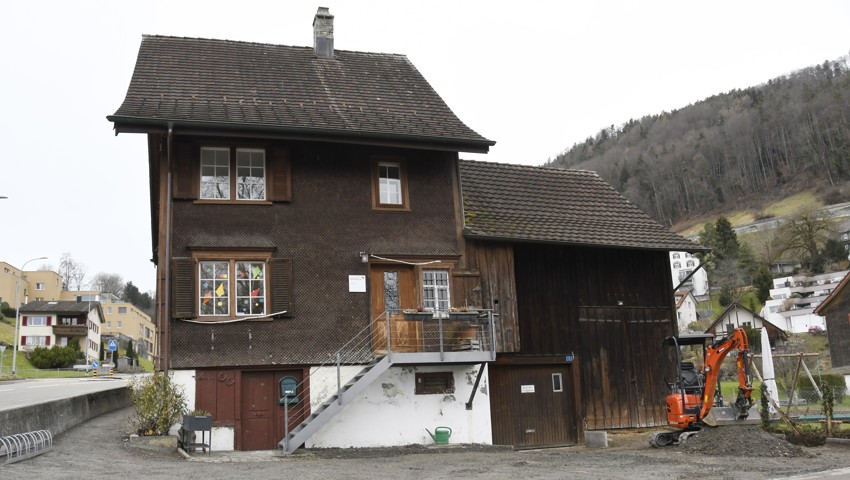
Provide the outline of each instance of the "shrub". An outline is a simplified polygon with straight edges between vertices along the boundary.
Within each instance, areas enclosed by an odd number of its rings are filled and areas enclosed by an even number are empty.
[[[134,379],[130,384],[131,398],[135,408],[135,412],[130,422],[137,434],[143,436],[150,436],[167,435],[171,427],[180,422],[182,416],[185,412],[186,397],[182,387],[174,383],[170,375],[156,371],[153,375]]]
[[[70,346],[63,347],[59,346],[55,346],[51,348],[37,347],[32,351],[28,353],[27,357],[34,366],[39,369],[62,368],[70,367],[75,363],[77,356],[77,350]]]

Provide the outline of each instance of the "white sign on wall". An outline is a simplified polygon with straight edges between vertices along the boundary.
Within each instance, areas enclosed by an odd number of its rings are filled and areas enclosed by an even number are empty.
[[[366,292],[366,275],[349,275],[349,292]]]
[[[521,393],[535,393],[535,385],[521,385]]]

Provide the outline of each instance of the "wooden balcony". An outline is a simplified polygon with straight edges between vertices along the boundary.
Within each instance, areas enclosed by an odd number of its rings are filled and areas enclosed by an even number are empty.
[[[88,331],[86,325],[53,325],[53,334],[57,336],[68,337],[85,337]]]

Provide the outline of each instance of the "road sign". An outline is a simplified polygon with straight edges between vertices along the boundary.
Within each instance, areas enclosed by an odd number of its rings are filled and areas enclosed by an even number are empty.
[[[95,368],[98,368],[100,365],[99,361],[95,360],[90,364]]]
[[[107,345],[107,350],[110,351],[117,351],[118,347],[118,341],[115,339],[109,339]]]

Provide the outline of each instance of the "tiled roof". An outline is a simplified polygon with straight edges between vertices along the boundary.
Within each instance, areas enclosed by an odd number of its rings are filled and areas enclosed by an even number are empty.
[[[20,309],[21,313],[86,313],[99,305],[99,302],[90,302],[86,301],[82,302],[70,301],[34,301],[28,303]]]
[[[364,141],[376,138],[388,140],[460,146],[459,151],[485,151],[494,144],[462,123],[404,55],[337,51],[334,58],[318,58],[312,48],[208,39],[144,35],[134,72],[125,100],[114,116],[107,117],[119,128],[123,125],[163,125],[168,121],[185,125],[238,129],[259,129],[314,136],[354,136]]]
[[[465,236],[498,240],[505,240],[676,251],[700,251],[705,249],[660,225],[624,198],[594,172],[461,160],[460,171],[465,219]]]

